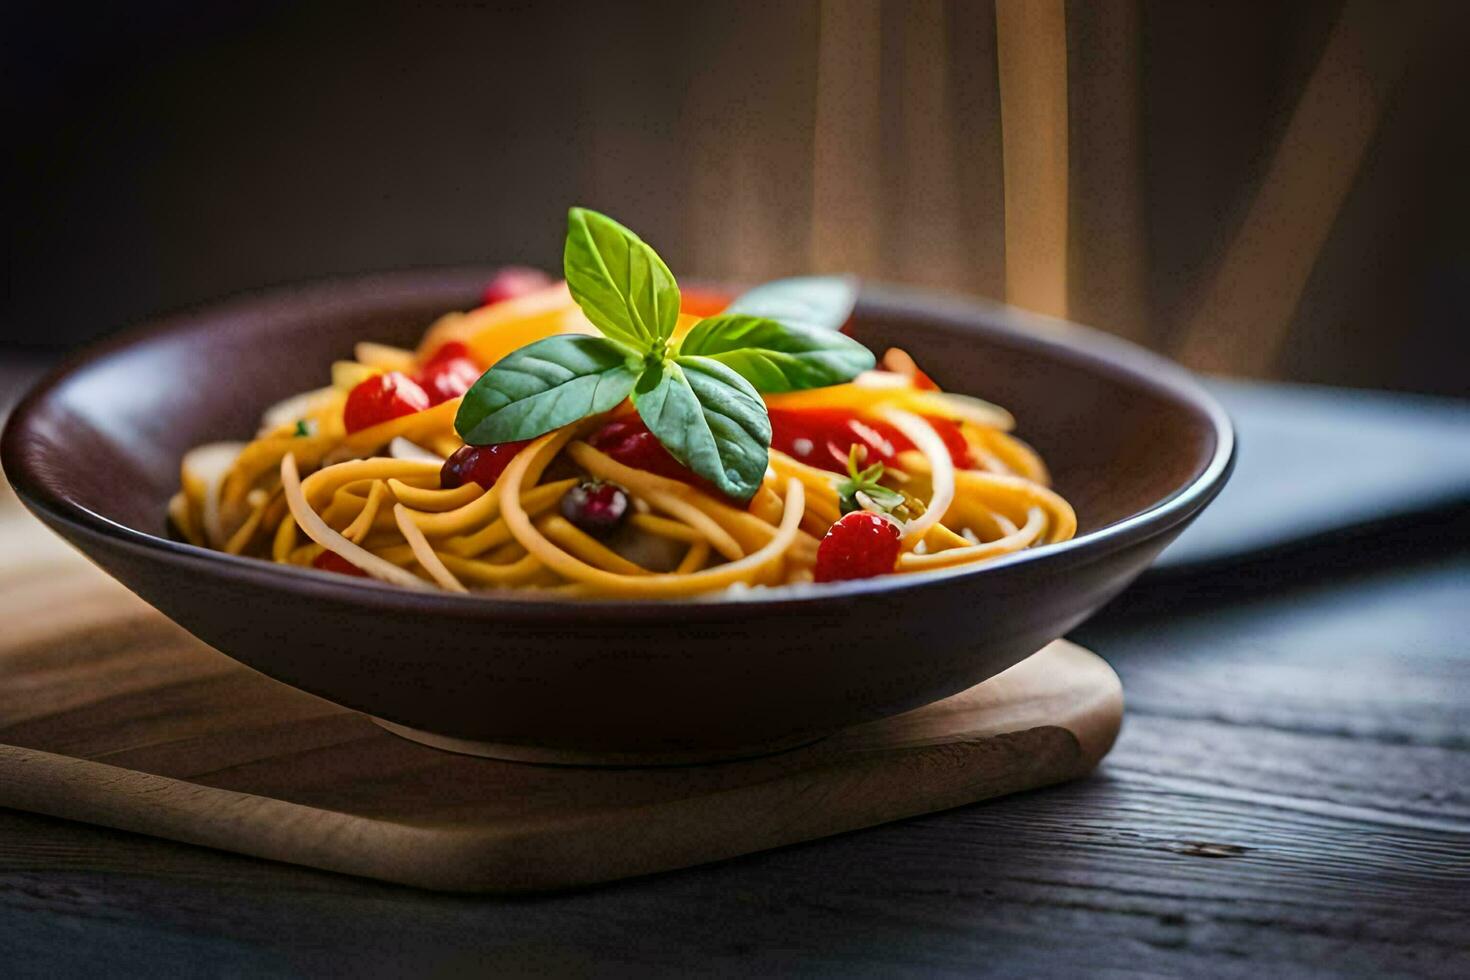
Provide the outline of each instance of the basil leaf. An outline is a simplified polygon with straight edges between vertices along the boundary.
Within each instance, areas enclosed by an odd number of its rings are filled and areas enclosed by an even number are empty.
[[[632,400],[644,422],[674,458],[736,501],[749,500],[761,484],[769,462],[770,422],[761,398],[745,379],[723,364],[705,357],[681,357],[649,365],[638,381]]]
[[[558,335],[538,341],[508,354],[480,377],[463,398],[455,420],[455,429],[468,444],[485,445],[533,438],[587,416],[612,409],[631,393],[641,367],[638,353],[607,338],[578,335]]]
[[[726,314],[737,313],[773,319],[785,325],[838,331],[851,316],[857,297],[857,279],[851,276],[826,276],[822,277],[798,277],[772,281],[756,287],[736,298],[725,310]]]
[[[732,368],[762,393],[788,392],[842,383],[875,366],[875,356],[861,344],[833,330],[790,325],[759,317],[726,313],[700,321],[683,340],[680,349],[681,354],[710,357]]]
[[[589,320],[607,336],[644,352],[658,349],[671,336],[679,316],[680,294],[674,277],[657,253],[634,233],[601,213],[574,207],[568,212],[568,229],[564,252],[564,273],[570,292]]]

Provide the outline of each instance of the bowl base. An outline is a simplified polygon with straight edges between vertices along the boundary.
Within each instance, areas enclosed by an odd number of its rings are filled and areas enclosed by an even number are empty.
[[[590,751],[549,747],[530,744],[472,740],[443,735],[402,725],[374,716],[368,716],[376,724],[391,734],[440,750],[466,755],[519,763],[591,767],[638,767],[686,765],[737,760],[772,755],[815,743],[831,734],[807,735],[755,745],[703,750],[630,752],[624,751]]]

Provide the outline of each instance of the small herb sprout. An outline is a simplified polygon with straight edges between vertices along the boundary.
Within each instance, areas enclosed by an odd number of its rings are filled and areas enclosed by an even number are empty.
[[[886,468],[880,460],[863,469],[858,468],[866,457],[866,448],[855,443],[850,448],[847,464],[848,477],[836,485],[840,510],[843,515],[858,510],[873,510],[885,513],[891,513],[905,506],[906,498],[901,492],[882,485],[880,481]]]

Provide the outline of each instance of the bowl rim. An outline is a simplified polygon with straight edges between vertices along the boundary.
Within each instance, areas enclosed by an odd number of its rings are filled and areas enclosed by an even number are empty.
[[[23,445],[34,418],[51,394],[82,371],[137,345],[205,329],[222,314],[311,305],[344,295],[368,303],[398,289],[413,296],[435,285],[484,276],[481,267],[449,267],[343,277],[245,293],[134,327],[68,356],[35,383],[14,408],[0,437],[0,463],[19,498],[37,515],[86,534],[99,535],[134,551],[144,551],[213,573],[291,588],[300,594],[348,604],[372,604],[386,611],[544,622],[573,613],[638,621],[728,615],[732,609],[781,613],[824,601],[853,600],[876,594],[896,596],[961,580],[983,581],[983,576],[1016,566],[1064,558],[1083,564],[1164,533],[1197,514],[1219,493],[1234,467],[1237,447],[1233,424],[1225,410],[1189,371],[1162,356],[1102,331],[975,296],[863,280],[857,310],[872,316],[922,317],[954,330],[996,337],[1002,343],[1121,376],[1128,382],[1193,409],[1209,421],[1216,445],[1205,467],[1186,484],[1139,512],[1066,541],[1009,554],[979,565],[837,583],[805,584],[669,599],[533,598],[510,590],[467,594],[406,590],[387,583],[339,575],[211,550],[130,527],[82,506],[35,471]]]

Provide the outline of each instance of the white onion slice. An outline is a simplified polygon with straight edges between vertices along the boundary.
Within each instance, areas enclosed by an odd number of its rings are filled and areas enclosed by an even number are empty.
[[[195,447],[186,453],[181,462],[181,477],[186,486],[191,483],[200,486],[202,497],[202,523],[207,543],[214,548],[223,548],[224,538],[219,505],[219,494],[224,479],[245,447],[243,442],[216,442]]]
[[[912,378],[886,370],[868,370],[861,373],[854,378],[852,382],[855,386],[867,389],[876,390],[909,389],[913,387]]]
[[[953,503],[955,492],[955,474],[952,460],[946,445],[929,423],[921,417],[892,407],[883,410],[883,417],[903,433],[928,460],[931,471],[932,492],[924,514],[905,524],[905,542],[918,542],[929,529],[939,522]]]
[[[398,435],[390,441],[388,448],[389,455],[393,458],[399,459],[439,463],[444,463],[444,457],[430,451]]]
[[[328,399],[335,396],[335,388],[327,387],[300,393],[285,399],[269,407],[262,415],[260,429],[257,434],[257,438],[269,431],[298,421],[310,415]]]
[[[954,417],[979,425],[1008,432],[1014,429],[1015,423],[1014,416],[1004,408],[974,396],[945,391],[930,394],[940,400]]]
[[[432,590],[432,586],[415,575],[362,548],[331,528],[309,505],[302,490],[299,474],[293,455],[288,453],[283,456],[281,467],[282,486],[289,510],[299,526],[314,542],[335,553],[370,576],[390,583],[417,590]]]

